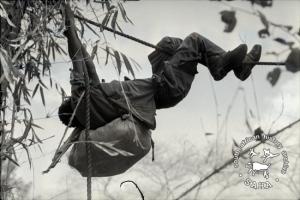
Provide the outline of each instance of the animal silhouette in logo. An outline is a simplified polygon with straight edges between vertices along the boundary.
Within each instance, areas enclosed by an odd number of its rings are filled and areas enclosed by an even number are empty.
[[[264,153],[264,155],[259,158],[263,158],[263,162],[262,163],[257,161],[252,161],[252,158],[256,156],[259,156],[260,153],[259,152],[255,152],[254,148],[250,149],[249,153],[248,153],[250,157],[250,162],[247,163],[245,167],[249,169],[247,174],[252,174],[250,175],[255,176],[256,173],[262,172],[264,177],[264,178],[268,179],[269,177],[269,169],[271,165],[271,163],[266,163],[268,159],[271,159],[275,157],[279,156],[279,153],[275,154],[270,151],[270,149],[263,149]]]
[[[264,150],[264,156],[260,157],[263,158],[264,158],[263,163],[265,163],[270,157],[270,159],[276,157],[280,155],[279,153],[275,154],[271,153],[270,150],[271,149],[265,149],[264,147],[263,152]]]
[[[248,164],[247,162],[246,168],[249,168],[248,173],[249,174],[251,173],[252,176],[256,176],[254,175],[259,172],[263,172],[263,174],[264,178],[268,179],[269,177],[269,169],[271,165],[269,162],[269,164],[265,164],[257,162],[249,162]]]
[[[250,159],[251,158],[255,156],[257,156],[261,153],[256,153],[253,148],[251,148],[249,153],[248,154],[250,155]]]

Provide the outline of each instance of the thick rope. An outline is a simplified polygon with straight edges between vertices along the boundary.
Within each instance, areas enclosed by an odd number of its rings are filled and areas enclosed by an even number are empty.
[[[118,35],[126,38],[136,42],[144,45],[158,50],[163,52],[167,54],[170,54],[170,52],[165,49],[162,48],[158,46],[154,45],[150,43],[124,33],[113,29],[106,26],[104,26],[101,24],[88,19],[75,14],[74,16],[78,19],[86,22],[93,25],[101,28],[108,31]]]
[[[85,64],[86,63],[82,62],[84,67],[83,66],[84,74],[86,91],[85,95],[86,111],[85,134],[85,139],[86,141],[90,141],[89,138],[90,120],[90,82],[87,69]],[[92,200],[92,163],[91,144],[87,142],[86,143],[87,162],[88,169],[87,180],[87,200]]]
[[[101,28],[108,31],[118,35],[136,42],[144,45],[155,49],[163,52],[170,55],[172,53],[165,49],[150,43],[140,39],[124,33],[113,29],[96,22],[75,14],[74,16],[78,19],[86,22],[93,25]],[[244,64],[266,65],[285,65],[285,62],[247,62]]]

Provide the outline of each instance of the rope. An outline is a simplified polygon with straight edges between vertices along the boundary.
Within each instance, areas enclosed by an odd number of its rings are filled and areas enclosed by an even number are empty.
[[[90,121],[90,88],[88,72],[86,66],[84,62],[82,62],[84,67],[83,66],[85,82],[86,91],[85,95],[86,111],[85,133],[85,140],[88,141],[89,141],[89,137]],[[86,143],[87,162],[88,169],[87,180],[87,200],[91,200],[92,198],[92,162],[91,145],[90,143]]]
[[[74,16],[78,19],[86,22],[95,26],[99,27],[104,30],[106,30],[113,33],[118,35],[136,42],[149,47],[165,53],[171,55],[171,53],[167,50],[156,45],[152,44],[148,42],[132,36],[119,31],[113,29],[96,22],[93,21],[79,15],[75,14]],[[244,64],[266,65],[285,65],[285,62],[247,62]]]
[[[93,25],[101,28],[108,31],[118,35],[136,42],[144,45],[155,49],[163,52],[170,55],[170,52],[165,49],[162,48],[140,39],[124,33],[113,29],[108,27],[101,24],[75,14],[74,16],[78,19],[86,22]]]

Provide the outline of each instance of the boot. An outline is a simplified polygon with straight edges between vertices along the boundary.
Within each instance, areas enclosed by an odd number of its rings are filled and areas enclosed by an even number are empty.
[[[261,49],[262,49],[261,45],[256,44],[246,56],[241,65],[235,68],[234,69],[234,73],[236,77],[243,81],[247,79],[250,76],[251,72],[251,71],[255,65],[256,64],[247,64],[245,63],[257,62],[260,60],[261,54]]]
[[[206,60],[206,64],[211,74],[216,81],[223,79],[227,74],[230,71],[242,65],[242,63],[246,56],[247,50],[247,46],[246,44],[242,44],[235,48],[234,50],[222,53],[223,54],[213,56],[207,59]]]

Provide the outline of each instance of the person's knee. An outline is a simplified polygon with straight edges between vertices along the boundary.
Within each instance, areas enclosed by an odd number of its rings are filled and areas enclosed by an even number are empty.
[[[203,37],[199,34],[200,33],[195,32],[193,32],[187,37],[190,37],[194,39],[199,39]]]

